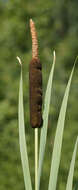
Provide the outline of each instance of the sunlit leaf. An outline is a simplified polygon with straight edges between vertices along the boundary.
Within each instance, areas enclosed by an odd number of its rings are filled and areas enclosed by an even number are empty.
[[[73,182],[74,169],[75,163],[76,154],[77,150],[78,142],[78,136],[77,138],[74,150],[71,163],[70,166],[70,170],[69,171],[67,183],[66,188],[66,190],[72,190]],[[77,189],[77,188],[78,187],[74,188]]]
[[[22,65],[21,68],[21,75],[20,79],[19,94],[19,107],[18,111],[19,127],[19,139],[20,149],[21,157],[23,172],[25,185],[25,189],[28,190],[32,190],[30,175],[29,166],[28,160],[27,149],[25,137],[25,131],[24,120],[24,116],[23,101],[23,88],[22,73]]]
[[[46,143],[47,135],[48,120],[49,112],[50,103],[51,95],[52,83],[54,70],[55,62],[55,53],[54,51],[54,55],[52,68],[50,73],[48,82],[47,87],[46,93],[45,96],[44,108],[43,117],[43,125],[41,131],[40,139],[40,143],[39,158],[39,162],[38,177],[38,190],[40,185],[40,180],[41,176],[42,168],[44,156]]]
[[[60,112],[57,125],[56,133],[54,143],[53,153],[52,155],[51,168],[50,172],[49,185],[48,190],[56,190],[57,180],[58,173],[60,161],[61,154],[62,142],[63,136],[64,126],[66,111],[68,99],[70,87],[71,82],[74,70],[74,66],[73,68],[68,82],[66,89],[62,104],[60,111]]]

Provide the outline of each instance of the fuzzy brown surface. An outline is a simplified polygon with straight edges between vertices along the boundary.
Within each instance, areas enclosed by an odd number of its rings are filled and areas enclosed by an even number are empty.
[[[38,128],[42,126],[42,121],[43,123],[42,116],[42,67],[39,59],[34,58],[30,63],[29,68],[29,85],[30,93],[29,91],[30,97],[30,122],[32,127],[34,128]]]

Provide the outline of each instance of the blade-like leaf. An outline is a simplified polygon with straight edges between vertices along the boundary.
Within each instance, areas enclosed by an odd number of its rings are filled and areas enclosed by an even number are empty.
[[[48,121],[49,111],[50,103],[51,95],[52,83],[54,70],[55,62],[55,53],[54,51],[54,56],[53,63],[49,78],[46,92],[45,97],[44,107],[43,118],[43,126],[41,130],[40,140],[40,144],[39,157],[39,162],[38,177],[38,188],[39,190],[40,182],[41,174],[42,170],[42,166],[44,157],[45,148],[46,144],[47,132]]]
[[[77,150],[78,142],[78,136],[76,141],[74,150],[71,163],[70,166],[70,170],[69,171],[67,183],[66,188],[66,190],[72,190],[73,182],[74,169],[75,163],[76,154]]]
[[[64,126],[66,111],[68,99],[69,91],[72,78],[73,73],[74,71],[74,67],[73,67],[68,83],[66,89],[62,104],[60,111],[59,118],[58,117],[58,122],[56,132],[55,138],[53,151],[51,165],[50,175],[49,182],[49,186],[48,190],[56,190],[57,179],[59,166],[60,162],[61,152],[62,143],[63,135]]]
[[[19,107],[18,111],[19,127],[19,139],[20,149],[21,157],[23,172],[25,185],[25,189],[28,190],[32,190],[30,175],[29,166],[28,159],[27,150],[25,136],[25,131],[24,120],[24,116],[23,101],[23,88],[22,73],[22,65],[21,68],[21,75],[20,79],[19,94]]]

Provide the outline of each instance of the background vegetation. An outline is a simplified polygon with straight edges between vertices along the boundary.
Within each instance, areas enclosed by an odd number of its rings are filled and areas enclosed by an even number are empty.
[[[78,0],[71,1],[73,0],[64,1],[66,0],[55,1],[41,0],[29,0],[25,1],[17,0],[12,1],[10,0],[0,0],[0,190],[15,190],[25,190],[24,185],[23,176],[20,157],[18,134],[18,89],[19,83],[20,69],[16,59],[17,54],[22,59],[23,65],[24,91],[24,99],[26,134],[28,149],[30,168],[33,186],[34,188],[34,130],[30,128],[29,119],[29,84],[28,80],[29,72],[29,63],[32,56],[30,31],[29,28],[29,19],[32,18],[35,22],[38,33],[40,58],[42,63],[43,71],[43,92],[44,94],[47,83],[48,78],[52,63],[52,52],[55,48],[56,52],[56,57],[57,57],[55,69],[53,90],[48,128],[48,138],[44,162],[42,179],[41,186],[41,190],[43,189],[47,190],[49,176],[51,156],[53,145],[55,131],[60,107],[69,75],[73,65],[75,59],[78,54]],[[57,187],[58,190],[64,190],[71,158],[76,138],[78,134],[78,71],[78,67],[76,63],[76,67],[72,83],[69,100],[66,120],[64,133],[62,154],[59,175]],[[74,186],[78,181],[78,161],[76,161],[76,165],[74,179]]]

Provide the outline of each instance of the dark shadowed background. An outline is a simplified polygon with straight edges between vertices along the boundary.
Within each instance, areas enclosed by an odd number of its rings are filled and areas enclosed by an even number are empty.
[[[21,163],[19,146],[18,125],[18,95],[20,72],[20,67],[15,57],[18,56],[22,59],[23,67],[24,91],[25,124],[26,128],[26,135],[28,150],[29,160],[32,182],[34,188],[34,131],[31,127],[29,121],[29,78],[28,80],[29,73],[29,63],[32,57],[32,52],[31,39],[29,25],[29,19],[32,18],[35,22],[38,34],[39,46],[39,52],[43,70],[43,93],[44,95],[47,83],[50,70],[51,70],[52,62],[53,57],[52,56],[54,48],[56,52],[56,63],[54,75],[52,95],[51,102],[49,118],[48,129],[48,136],[45,155],[43,169],[41,184],[41,190],[45,189],[46,190],[48,189],[48,185],[50,169],[51,157],[57,121],[62,100],[68,79],[76,57],[78,54],[78,0],[62,0],[58,1],[58,0],[53,1],[47,0],[13,0],[0,0],[0,190],[25,190]],[[68,172],[71,158],[76,138],[78,134],[78,62],[77,62],[71,87],[66,118],[64,134],[62,152],[58,181],[57,186],[57,190],[64,190],[67,179]],[[74,176],[74,187],[78,181],[78,153],[77,155],[76,164]]]

